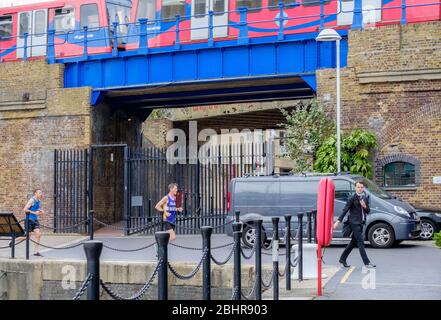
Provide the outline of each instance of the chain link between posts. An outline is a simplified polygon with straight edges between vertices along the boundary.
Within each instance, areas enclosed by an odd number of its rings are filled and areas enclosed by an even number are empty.
[[[76,294],[74,296],[72,300],[79,300],[84,294],[90,284],[92,279],[93,279],[93,274],[91,273],[89,273],[85,280],[82,284],[80,288]]]

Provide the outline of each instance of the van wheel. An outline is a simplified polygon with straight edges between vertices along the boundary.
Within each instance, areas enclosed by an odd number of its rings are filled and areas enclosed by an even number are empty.
[[[376,248],[387,248],[391,247],[394,243],[395,241],[395,237],[393,229],[388,225],[384,223],[378,223],[374,225],[369,229],[368,238],[368,239],[371,245]]]
[[[254,246],[256,236],[255,227],[254,229],[253,225],[245,225],[242,235],[242,240],[245,246],[251,248]],[[261,240],[262,244],[263,246],[266,240],[266,236],[264,231],[262,227],[262,233],[261,231],[262,238]]]

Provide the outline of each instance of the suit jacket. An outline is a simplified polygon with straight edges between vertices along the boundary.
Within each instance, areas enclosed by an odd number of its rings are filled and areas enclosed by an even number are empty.
[[[350,212],[349,217],[349,222],[355,224],[361,224],[363,223],[362,216],[362,209],[359,198],[355,192],[348,200],[341,214],[338,219],[341,223],[348,211]],[[369,203],[369,197],[365,194],[363,194],[364,201],[366,205],[366,209],[363,209],[365,214],[365,222],[367,218],[367,214],[370,212]]]

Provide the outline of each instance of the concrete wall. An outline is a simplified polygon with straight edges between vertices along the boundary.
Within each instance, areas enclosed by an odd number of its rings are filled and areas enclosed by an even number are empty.
[[[82,261],[44,261],[15,259],[15,260],[1,259],[0,264],[0,276],[4,275],[0,280],[0,292],[5,300],[71,300],[80,287],[86,276],[86,264]],[[114,292],[126,297],[132,295],[138,291],[150,277],[157,263],[125,262],[107,262],[101,264],[100,276],[106,284],[110,286]],[[197,300],[202,298],[202,267],[195,277],[189,280],[178,280],[169,271],[168,275],[169,289],[169,299]],[[232,294],[233,278],[233,265],[219,266],[212,265],[212,299],[230,299]],[[254,279],[254,266],[249,265],[242,268],[242,282],[243,292],[250,292]],[[172,263],[173,267],[181,274],[188,274],[195,267],[194,263]],[[157,278],[153,285],[142,299],[157,299]],[[104,300],[111,299],[102,289],[100,299]],[[270,271],[267,266],[264,270],[264,277],[266,282]]]
[[[432,183],[433,176],[441,176],[441,94],[441,22],[402,25],[395,25],[360,31],[349,31],[349,44],[348,65],[341,72],[341,92],[342,130],[358,128],[369,129],[378,137],[379,147],[375,155],[375,179],[380,185],[384,185],[383,172],[384,165],[393,161],[410,161],[416,165],[416,188],[393,188],[390,192],[418,206],[428,206],[441,208],[441,185]],[[318,98],[326,104],[331,112],[335,112],[335,70],[317,70]]]

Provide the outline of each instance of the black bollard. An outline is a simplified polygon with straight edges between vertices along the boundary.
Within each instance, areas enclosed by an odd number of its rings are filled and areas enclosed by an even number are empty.
[[[285,268],[286,272],[286,290],[291,290],[291,220],[292,216],[290,215],[285,215],[286,238],[286,244],[285,242],[286,252],[286,264]]]
[[[87,261],[87,274],[92,274],[92,279],[90,284],[87,290],[87,300],[99,300],[100,284],[100,256],[102,251],[103,243],[100,241],[88,241],[84,243],[84,250],[86,255]]]
[[[314,243],[317,244],[317,210],[313,210],[312,212],[313,226],[314,239]]]
[[[236,210],[235,213],[235,222],[238,223],[240,222],[240,211]]]
[[[241,300],[241,248],[242,224],[240,223],[234,222],[232,226],[233,230],[234,242],[234,274],[233,291],[235,294],[232,300]]]
[[[203,295],[202,300],[211,300],[211,236],[213,228],[210,226],[201,226],[201,231],[203,242],[203,250],[207,252],[203,262]]]
[[[158,277],[158,300],[168,300],[168,273],[167,275],[168,269],[168,245],[170,234],[164,230],[160,232],[155,232],[155,236],[158,247],[158,258],[162,263],[159,270]]]
[[[29,240],[30,235],[29,228],[30,228],[29,223],[29,212],[27,212],[26,215],[25,225],[26,227],[26,260],[29,260],[29,256],[30,242],[30,238]]]
[[[298,273],[299,271],[298,277],[299,281],[303,281],[303,213],[299,213],[298,216]]]
[[[279,234],[278,229],[279,219],[278,217],[274,217],[272,218],[273,226],[273,242],[272,240],[273,246],[272,258],[273,264],[273,300],[279,300]]]
[[[11,257],[12,259],[15,258],[15,243],[16,237],[15,232],[12,233],[11,246]]]
[[[262,220],[254,220],[256,238],[255,239],[255,267],[256,273],[255,278],[256,284],[255,299],[258,300],[262,300],[261,294],[262,292]]]
[[[89,232],[90,240],[93,240],[94,236],[94,220],[93,218],[94,210],[89,210]]]
[[[307,235],[307,239],[308,243],[312,243],[312,222],[311,218],[312,214],[312,211],[309,211],[305,214],[307,214],[307,229],[308,227]]]

